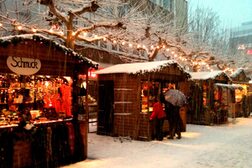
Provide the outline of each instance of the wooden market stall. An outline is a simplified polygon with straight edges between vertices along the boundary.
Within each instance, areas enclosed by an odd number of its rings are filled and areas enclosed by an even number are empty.
[[[241,86],[243,88],[241,89],[236,89],[235,92],[235,101],[233,105],[233,109],[236,116],[239,117],[243,116],[244,117],[248,117],[252,109],[250,104],[252,103],[251,100],[252,99],[251,96],[252,96],[249,91],[250,90],[250,86],[251,84],[249,83],[250,79],[246,74],[244,70],[245,69],[239,68],[232,74],[230,76],[231,79],[233,84],[237,84]]]
[[[229,84],[232,80],[222,71],[214,71],[212,72],[190,72],[191,80],[187,82],[181,84],[186,91],[185,93],[189,98],[189,103],[187,115],[187,122],[195,124],[204,124],[208,125],[211,124],[215,124],[226,123],[228,116],[228,108],[227,110],[229,98],[228,93],[227,95],[228,90],[222,87],[215,85],[217,83],[225,84]]]
[[[178,63],[172,60],[165,61],[147,62],[139,63],[119,64],[97,71],[99,86],[98,93],[99,91],[98,106],[99,110],[98,115],[98,128],[97,133],[99,134],[124,137],[129,137],[134,139],[151,140],[151,127],[149,121],[149,117],[152,111],[152,109],[154,98],[158,96],[172,84],[178,90],[178,82],[187,80],[190,75],[184,71]],[[185,118],[182,117],[185,126]]]
[[[84,89],[80,87],[79,74],[86,74],[90,68],[97,68],[98,64],[82,56],[50,39],[38,34],[27,34],[25,35],[20,35],[4,37],[0,38],[0,130],[0,156],[1,160],[0,167],[57,167],[83,160],[87,157],[87,120],[83,102],[83,96],[80,91]]]

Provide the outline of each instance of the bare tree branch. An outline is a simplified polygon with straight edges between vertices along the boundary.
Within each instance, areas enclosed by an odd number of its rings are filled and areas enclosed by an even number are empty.
[[[90,12],[91,13],[97,11],[98,7],[99,9],[100,7],[97,2],[98,1],[92,1],[91,4],[91,6],[84,7],[80,10],[76,11],[73,12],[74,15],[80,15],[84,13]]]

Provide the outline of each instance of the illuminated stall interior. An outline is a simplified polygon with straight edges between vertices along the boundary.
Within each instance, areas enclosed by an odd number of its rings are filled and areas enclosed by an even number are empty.
[[[50,119],[54,119],[72,117],[72,113],[71,109],[72,105],[72,89],[72,79],[69,77],[62,77],[44,76],[40,75],[36,76],[35,75],[27,76],[12,74],[2,74],[0,77],[0,109],[2,121],[1,121],[0,125],[6,125],[11,124],[16,122],[15,118],[17,119],[19,115],[21,109],[21,105],[28,110],[31,114],[30,118],[36,122],[45,121]]]
[[[169,89],[171,88],[176,89],[176,85],[177,84],[163,81],[155,82],[142,81],[141,94],[141,104],[142,102],[141,108],[141,112],[144,113],[151,113],[153,110],[154,100],[158,98],[160,95],[160,93],[164,93]]]

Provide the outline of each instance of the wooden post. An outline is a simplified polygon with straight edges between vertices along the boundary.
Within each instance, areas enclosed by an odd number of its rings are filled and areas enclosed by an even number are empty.
[[[82,68],[81,69],[82,65],[78,66],[76,65],[74,72],[73,79],[72,99],[73,111],[73,121],[75,129],[76,138],[75,139],[75,153],[74,158],[75,156],[75,161],[79,161],[83,160],[87,158],[87,147],[88,149],[87,142],[87,126],[88,122],[87,118],[87,114],[83,113],[84,109],[80,109],[85,107],[81,104],[82,98],[80,101],[80,82],[79,75]],[[84,71],[87,76],[88,74],[87,69],[84,70]]]

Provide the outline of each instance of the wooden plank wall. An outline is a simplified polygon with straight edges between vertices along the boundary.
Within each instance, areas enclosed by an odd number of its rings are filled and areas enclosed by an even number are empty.
[[[136,125],[137,117],[136,119],[136,114],[140,112],[140,79],[136,77],[127,75],[128,74],[113,74],[111,75],[99,75],[99,80],[113,80],[114,82],[114,132],[114,136],[128,136],[133,137],[135,133]]]

